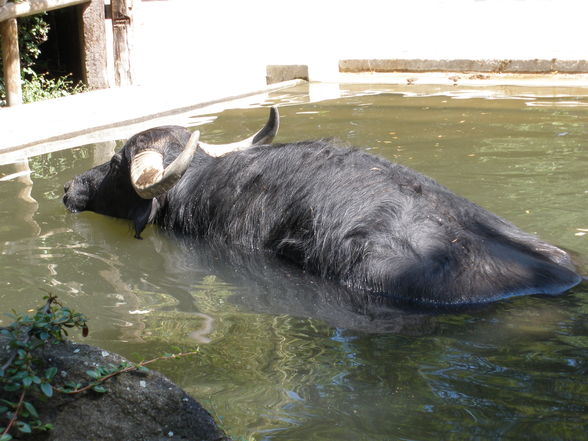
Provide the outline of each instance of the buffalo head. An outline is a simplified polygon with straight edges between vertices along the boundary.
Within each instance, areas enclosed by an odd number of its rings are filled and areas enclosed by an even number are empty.
[[[121,150],[114,155],[109,162],[95,167],[65,183],[63,201],[67,209],[72,212],[91,211],[113,217],[132,220],[135,228],[135,237],[140,238],[140,233],[152,219],[158,208],[158,198],[166,194],[182,177],[191,164],[195,153],[198,148],[208,157],[218,157],[234,151],[244,150],[258,145],[271,143],[279,128],[279,116],[276,108],[271,108],[269,119],[265,126],[254,135],[246,139],[232,144],[216,145],[199,142],[199,131],[191,133],[186,129],[176,126],[166,126],[149,129],[134,136],[127,141]]]

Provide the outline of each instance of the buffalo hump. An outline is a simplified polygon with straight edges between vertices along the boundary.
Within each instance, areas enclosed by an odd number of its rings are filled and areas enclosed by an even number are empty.
[[[450,304],[481,303],[522,294],[558,294],[579,282],[566,252],[545,243],[414,171],[355,149],[338,148],[330,142],[314,141],[258,148],[241,154],[230,155],[189,170],[186,177],[166,200],[169,207],[157,221],[165,228],[247,249],[265,249],[291,260],[306,270],[355,288],[364,289],[420,303]]]

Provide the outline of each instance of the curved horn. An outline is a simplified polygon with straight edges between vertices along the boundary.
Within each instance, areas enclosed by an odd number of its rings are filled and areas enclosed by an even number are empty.
[[[199,145],[202,150],[210,156],[217,157],[233,151],[240,151],[248,149],[256,145],[268,144],[272,142],[279,128],[279,114],[276,107],[271,107],[269,118],[264,127],[251,137],[237,142],[226,144],[208,144],[200,142]]]
[[[194,131],[190,137],[184,149],[176,159],[164,169],[163,166],[163,157],[161,153],[153,150],[146,150],[139,153],[133,158],[130,168],[131,181],[134,189],[139,196],[144,199],[152,199],[166,192],[176,184],[186,171],[192,160],[192,158],[198,145],[199,135],[199,131]]]

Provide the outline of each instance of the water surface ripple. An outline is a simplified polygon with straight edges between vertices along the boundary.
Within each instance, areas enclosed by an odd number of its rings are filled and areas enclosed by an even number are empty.
[[[46,290],[90,317],[90,342],[137,360],[179,350],[200,349],[198,356],[161,363],[158,368],[203,403],[234,439],[306,441],[349,440],[585,440],[588,418],[588,288],[585,284],[560,297],[528,297],[509,300],[474,311],[440,315],[400,310],[377,299],[363,297],[311,277],[263,255],[244,254],[234,250],[211,249],[205,243],[187,242],[149,227],[142,241],[134,240],[129,223],[89,213],[68,214],[61,203],[62,185],[75,175],[108,158],[122,142],[106,142],[31,158],[27,164],[0,165],[0,198],[0,313],[38,306]],[[332,136],[425,173],[455,191],[546,240],[570,251],[584,274],[588,272],[588,99],[584,96],[519,94],[515,97],[478,91],[423,93],[407,87],[405,93],[391,93],[383,86],[341,86],[341,98],[313,102],[304,87],[271,95],[260,105],[281,104],[281,130],[277,142]],[[206,142],[229,142],[254,132],[268,111],[255,106],[202,118],[201,135]]]

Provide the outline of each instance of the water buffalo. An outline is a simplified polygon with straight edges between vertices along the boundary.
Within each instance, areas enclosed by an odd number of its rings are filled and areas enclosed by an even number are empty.
[[[415,171],[357,149],[341,147],[333,141],[321,140],[269,145],[278,129],[278,112],[272,108],[268,124],[256,134],[243,142],[222,146],[207,145],[198,141],[199,134],[177,126],[156,127],[133,136],[111,160],[76,177],[65,185],[64,205],[72,212],[87,210],[133,221],[137,238],[149,222],[187,236],[247,251],[260,250],[290,260],[306,271],[338,282],[355,290],[388,296],[411,303],[433,305],[461,305],[485,303],[509,297],[528,294],[559,294],[579,283],[582,278],[576,273],[567,253],[538,239]]]

